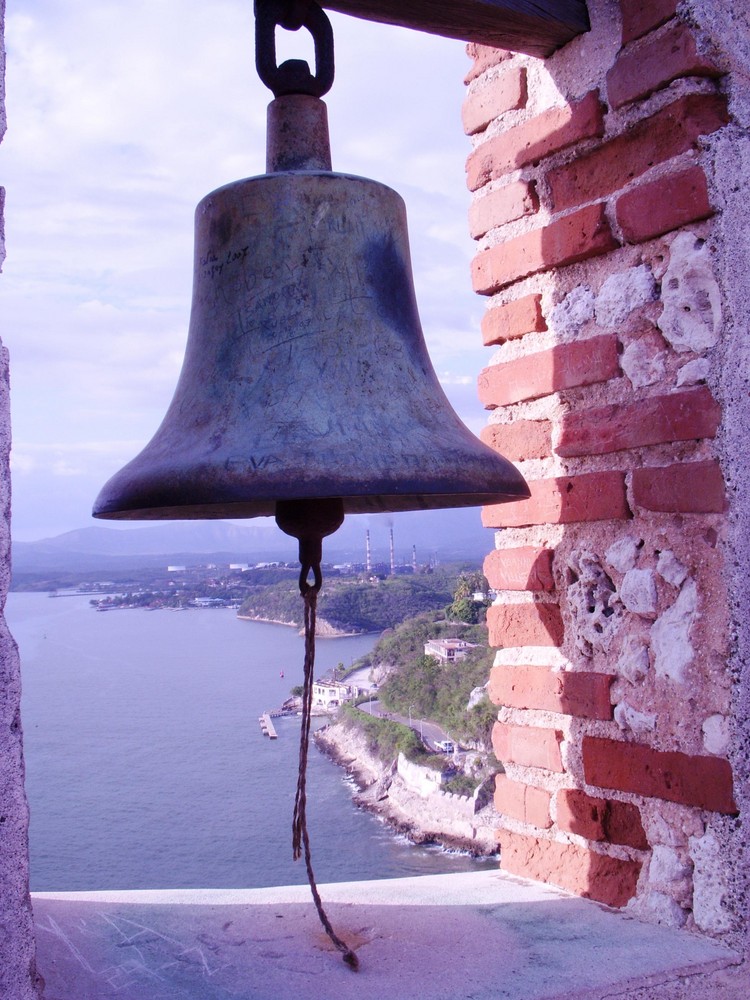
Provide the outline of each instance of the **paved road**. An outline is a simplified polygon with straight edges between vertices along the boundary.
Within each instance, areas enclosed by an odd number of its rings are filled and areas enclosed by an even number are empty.
[[[376,698],[359,705],[360,710],[378,717],[391,719],[404,725],[409,726],[418,734],[429,749],[436,750],[435,743],[451,739],[441,727],[430,721],[420,719],[413,715],[409,718],[395,713],[388,713]]]

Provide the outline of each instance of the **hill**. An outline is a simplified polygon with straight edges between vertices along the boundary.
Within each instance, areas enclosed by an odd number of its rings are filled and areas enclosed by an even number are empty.
[[[385,579],[363,582],[346,578],[326,577],[318,601],[318,617],[339,632],[378,632],[392,628],[407,618],[423,612],[434,613],[450,602],[458,571],[457,567],[440,568],[436,571],[420,574],[389,577]],[[240,605],[239,616],[287,622],[302,627],[302,605],[296,583],[282,582],[273,586],[258,588]]]
[[[169,563],[188,564],[221,562],[297,561],[297,542],[282,533],[270,517],[238,523],[234,521],[184,521],[151,523],[136,527],[118,528],[98,524],[35,541],[14,540],[12,552],[14,573],[84,572],[101,574]],[[389,563],[389,530],[393,527],[396,561],[410,566],[415,548],[418,564],[467,559],[478,563],[492,546],[489,532],[482,528],[478,509],[464,509],[349,516],[339,530],[324,542],[325,561],[365,563],[365,533],[369,531],[374,562]]]

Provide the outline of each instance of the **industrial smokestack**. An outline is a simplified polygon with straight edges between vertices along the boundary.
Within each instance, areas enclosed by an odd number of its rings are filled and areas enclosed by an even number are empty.
[[[370,533],[368,528],[366,531],[366,572],[368,576],[371,574],[372,570],[371,549],[370,540]]]
[[[417,560],[416,547],[414,544],[412,547],[412,567],[413,573],[417,573]]]
[[[389,528],[390,536],[390,574],[395,576],[395,561],[394,542],[393,527]]]

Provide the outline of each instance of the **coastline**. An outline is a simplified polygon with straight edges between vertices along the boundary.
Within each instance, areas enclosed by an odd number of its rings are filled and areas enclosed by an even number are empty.
[[[356,637],[369,634],[367,632],[361,631],[346,631],[337,628],[322,618],[318,618],[316,624],[316,638],[347,638]],[[301,634],[305,631],[303,627],[299,622],[279,620],[258,615],[237,614],[237,618],[241,620],[258,622],[281,625],[294,628]]]
[[[483,809],[472,818],[451,816],[442,796],[432,795],[426,798],[409,788],[397,771],[395,762],[388,767],[369,752],[364,735],[352,727],[335,722],[313,733],[313,738],[319,750],[348,772],[358,788],[353,800],[360,807],[378,815],[398,832],[416,844],[437,843],[447,848],[465,851],[477,857],[489,857],[498,853],[496,815],[493,809]]]

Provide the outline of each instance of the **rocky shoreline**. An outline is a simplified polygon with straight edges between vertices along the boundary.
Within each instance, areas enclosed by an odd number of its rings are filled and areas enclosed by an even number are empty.
[[[379,815],[397,831],[416,844],[436,843],[452,849],[462,850],[477,856],[490,856],[497,853],[497,815],[491,806],[481,810],[472,817],[456,817],[446,805],[444,797],[437,795],[425,797],[410,789],[396,770],[395,762],[390,766],[386,766],[368,751],[365,736],[354,727],[334,723],[314,733],[315,743],[323,753],[349,773],[359,789],[354,799],[358,806]]]
[[[316,638],[339,638],[359,636],[367,633],[360,631],[345,631],[332,625],[324,619],[318,617],[316,623]],[[301,635],[304,630],[301,622],[280,620],[257,615],[238,614],[237,617],[241,620],[260,622],[280,625],[295,628]]]

